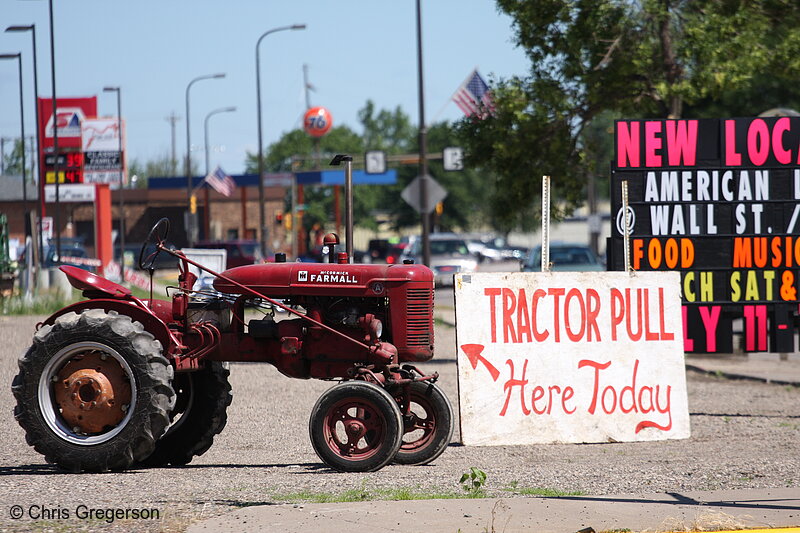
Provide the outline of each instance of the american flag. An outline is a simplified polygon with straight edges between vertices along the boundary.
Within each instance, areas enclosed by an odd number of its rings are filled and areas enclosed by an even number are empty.
[[[479,117],[484,118],[487,112],[493,112],[495,108],[492,99],[492,95],[488,86],[476,68],[464,81],[451,98],[466,116],[478,115]]]
[[[226,196],[231,196],[233,193],[236,186],[234,180],[221,169],[221,167],[217,166],[214,171],[210,173],[206,176],[204,181],[210,185],[217,192]]]

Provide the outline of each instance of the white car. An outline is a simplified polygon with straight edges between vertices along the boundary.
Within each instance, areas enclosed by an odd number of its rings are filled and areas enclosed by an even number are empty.
[[[453,276],[458,273],[471,273],[477,269],[478,261],[475,255],[470,252],[466,240],[456,234],[448,233],[430,234],[430,267],[434,274],[434,281],[437,286],[452,286],[454,281]],[[422,264],[422,243],[421,238],[415,238],[410,246],[405,250],[401,259],[413,259],[415,263]]]

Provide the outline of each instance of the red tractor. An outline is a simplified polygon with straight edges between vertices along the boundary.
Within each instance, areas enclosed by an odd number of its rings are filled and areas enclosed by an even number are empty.
[[[335,254],[337,263],[297,263],[277,262],[237,267],[220,274],[212,272],[165,245],[170,222],[163,218],[153,228],[139,256],[140,267],[151,270],[157,254],[163,251],[178,257],[181,272],[168,300],[138,298],[122,286],[77,267],[60,267],[87,299],[58,311],[38,326],[31,348],[19,360],[20,373],[14,378],[15,417],[26,432],[27,441],[50,462],[70,471],[118,470],[136,466],[183,465],[207,451],[227,421],[226,411],[232,400],[227,362],[267,362],[290,378],[339,381],[319,398],[310,415],[309,431],[314,450],[327,465],[341,471],[374,471],[393,461],[402,464],[425,464],[437,458],[449,443],[453,429],[452,406],[436,383],[438,374],[425,374],[413,365],[433,358],[433,274],[423,265],[352,265],[346,252]],[[193,291],[196,277],[189,269],[190,264],[214,274],[214,291]],[[289,313],[276,321],[276,308]]]

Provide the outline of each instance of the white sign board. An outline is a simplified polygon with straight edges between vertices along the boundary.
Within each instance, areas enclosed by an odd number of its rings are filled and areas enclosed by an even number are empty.
[[[448,147],[443,149],[443,166],[445,171],[458,171],[464,169],[463,158],[463,149],[460,147]]]
[[[83,120],[81,124],[82,140],[82,150],[84,154],[84,183],[106,183],[119,185],[120,181],[125,182],[125,176],[120,148],[124,146],[124,133],[125,121],[121,122],[122,132],[120,132],[120,123],[117,118],[94,118]]]
[[[227,252],[225,249],[196,249],[184,248],[182,251],[188,259],[197,263],[215,272],[222,272],[226,270]],[[199,278],[194,288],[200,290],[213,290],[213,285],[214,276],[203,270],[195,266],[190,264],[188,270]]]
[[[381,150],[370,150],[365,153],[365,170],[367,174],[382,174],[386,172],[386,152]]]
[[[118,152],[120,144],[119,124],[117,118],[92,118],[90,119],[84,119],[81,123],[82,152]]]
[[[622,272],[551,272],[547,273],[498,273],[458,274],[455,278],[456,325],[461,433],[464,445],[523,445],[539,443],[576,443],[634,441],[689,438],[690,432],[685,376],[679,272],[642,272],[632,275]]]
[[[59,202],[94,202],[96,195],[96,187],[92,184],[60,184],[58,191]],[[45,201],[48,203],[54,203],[56,200],[56,184],[44,185],[45,195]]]

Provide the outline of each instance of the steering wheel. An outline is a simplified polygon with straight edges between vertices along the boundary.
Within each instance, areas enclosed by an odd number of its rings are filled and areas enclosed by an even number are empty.
[[[142,270],[154,270],[153,266],[157,257],[165,246],[166,240],[169,233],[170,225],[169,219],[165,217],[160,219],[152,228],[142,246],[139,256],[139,265]]]

